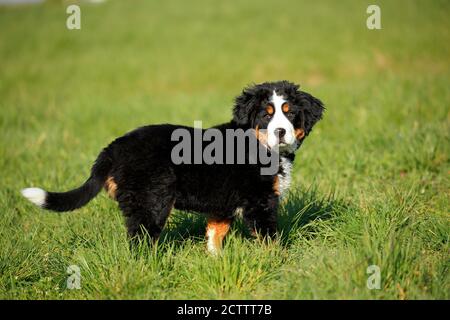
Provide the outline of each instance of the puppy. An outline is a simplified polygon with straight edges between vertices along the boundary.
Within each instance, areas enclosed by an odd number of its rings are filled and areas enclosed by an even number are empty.
[[[280,199],[289,187],[292,165],[295,154],[316,123],[322,118],[324,107],[320,100],[300,90],[299,86],[287,81],[261,83],[248,87],[236,98],[231,121],[212,128],[224,135],[230,130],[252,130],[259,144],[277,158],[279,164],[273,174],[261,174],[262,163],[222,163],[173,163],[173,150],[178,144],[173,138],[174,132],[181,129],[195,136],[195,128],[167,124],[144,126],[116,139],[100,152],[91,170],[91,174],[84,184],[68,192],[48,192],[38,188],[29,188],[22,190],[22,194],[32,202],[42,208],[60,212],[75,210],[85,205],[104,188],[112,199],[116,200],[125,217],[127,229],[130,239],[140,239],[147,233],[154,241],[158,238],[172,209],[198,212],[207,215],[207,249],[214,254],[220,252],[223,240],[236,216],[240,215],[254,235],[272,236],[276,233],[278,204]],[[225,158],[232,152],[244,152],[247,160],[249,152],[236,148],[230,149],[223,148]],[[203,144],[200,150],[204,151],[207,146]]]

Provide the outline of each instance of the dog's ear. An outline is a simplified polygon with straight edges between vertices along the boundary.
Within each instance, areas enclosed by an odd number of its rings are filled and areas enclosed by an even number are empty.
[[[313,127],[318,121],[322,119],[323,113],[325,109],[323,103],[318,99],[308,93],[299,90],[295,90],[297,91],[295,95],[296,99],[296,103],[300,108],[300,116],[298,120],[302,122],[298,125],[305,130],[305,135],[308,135],[311,131]]]
[[[252,119],[254,119],[263,93],[259,90],[258,86],[249,86],[243,90],[242,94],[235,98],[235,103],[233,111],[233,121],[240,126],[251,126]]]

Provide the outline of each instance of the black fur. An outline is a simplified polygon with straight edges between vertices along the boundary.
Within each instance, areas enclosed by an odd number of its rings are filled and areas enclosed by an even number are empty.
[[[101,191],[112,167],[112,160],[108,155],[108,151],[104,150],[99,155],[91,170],[91,174],[84,184],[78,188],[64,193],[52,192],[47,192],[46,201],[43,208],[59,212],[70,211],[80,208],[85,205]]]
[[[263,176],[260,172],[261,165],[192,164],[174,165],[171,160],[171,151],[176,142],[171,141],[171,133],[178,128],[185,128],[193,132],[192,128],[166,124],[141,127],[115,140],[101,152],[92,169],[90,178],[79,188],[65,193],[48,193],[45,208],[56,211],[67,211],[77,209],[84,205],[101,190],[108,178],[112,179],[117,187],[114,196],[123,212],[130,237],[141,234],[144,228],[153,239],[158,238],[173,207],[178,209],[199,212],[218,219],[233,219],[236,208],[243,208],[243,218],[249,228],[264,235],[273,235],[276,231],[277,209],[280,196],[274,192],[275,176]],[[228,129],[266,128],[268,122],[264,106],[273,90],[287,99],[291,107],[290,113],[286,115],[296,128],[302,128],[307,136],[316,122],[321,119],[324,108],[320,101],[309,94],[299,90],[299,86],[286,81],[282,81],[249,86],[235,100],[233,118],[230,122],[214,127],[223,132]],[[289,161],[293,161],[294,153],[284,155]],[[300,145],[305,137],[301,137]]]

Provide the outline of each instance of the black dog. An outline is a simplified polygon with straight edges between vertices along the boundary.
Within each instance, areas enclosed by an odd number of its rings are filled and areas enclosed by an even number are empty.
[[[204,213],[208,218],[207,234],[209,252],[217,253],[232,221],[239,213],[253,233],[270,236],[275,234],[279,199],[289,186],[291,170],[294,154],[317,121],[321,119],[324,108],[321,102],[309,94],[299,90],[299,86],[286,81],[255,85],[245,89],[235,100],[232,121],[213,128],[223,133],[228,129],[253,129],[258,140],[267,150],[278,149],[277,154],[280,165],[274,175],[261,175],[261,163],[251,164],[185,164],[174,164],[171,157],[172,150],[177,143],[171,139],[175,129],[184,129],[193,134],[194,128],[171,125],[152,125],[139,128],[115,140],[100,153],[91,170],[91,175],[83,185],[76,189],[63,193],[47,192],[38,188],[27,188],[22,191],[23,195],[38,206],[53,211],[69,211],[82,207],[98,194],[103,186],[110,196],[117,201],[125,217],[129,235],[132,239],[143,234],[144,230],[154,239],[158,238],[172,209],[173,208]]]

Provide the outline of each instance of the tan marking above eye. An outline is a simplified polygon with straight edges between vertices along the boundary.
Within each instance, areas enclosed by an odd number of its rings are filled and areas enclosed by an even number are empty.
[[[282,106],[282,111],[286,113],[287,112],[289,111],[289,105],[286,103],[285,102]]]
[[[274,113],[274,109],[273,106],[269,105],[267,105],[265,111],[266,109],[266,112],[270,115],[272,115]]]
[[[298,140],[302,139],[305,135],[305,131],[303,129],[299,128],[295,129],[295,135],[297,139]]]

